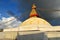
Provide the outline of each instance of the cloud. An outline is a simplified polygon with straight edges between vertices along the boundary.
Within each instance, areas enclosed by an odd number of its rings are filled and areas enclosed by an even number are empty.
[[[19,26],[21,22],[15,19],[7,23],[10,29],[11,26],[12,27],[18,27]]]
[[[10,26],[17,27],[19,26],[21,22],[16,20],[13,20],[10,24]]]
[[[0,22],[0,29],[3,29],[7,26],[5,24],[1,22],[1,19]]]
[[[0,19],[0,29],[9,28],[18,27],[20,25],[21,21],[18,21],[16,18],[12,17],[7,18],[3,17],[1,21]]]

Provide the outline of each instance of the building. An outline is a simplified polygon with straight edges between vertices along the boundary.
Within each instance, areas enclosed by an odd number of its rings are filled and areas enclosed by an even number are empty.
[[[60,27],[59,26],[55,27],[51,26],[47,21],[41,18],[39,18],[39,16],[36,11],[36,9],[35,11],[36,7],[37,6],[33,5],[32,10],[30,14],[30,18],[29,18],[22,23],[21,23],[19,27],[16,28],[4,29],[3,34],[4,32],[4,38],[10,40],[11,38],[11,40],[15,39],[20,40],[60,40]]]

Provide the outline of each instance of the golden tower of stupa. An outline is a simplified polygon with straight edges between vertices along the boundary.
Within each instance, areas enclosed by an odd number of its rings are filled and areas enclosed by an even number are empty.
[[[36,6],[33,4],[32,10],[30,14],[30,17],[33,17],[36,16],[34,17],[38,16],[38,15],[35,9],[36,9]]]
[[[30,18],[24,21],[20,26],[32,25],[50,25],[47,21],[43,19],[38,17],[39,16],[36,11],[36,9],[35,11],[36,7],[33,3],[31,14],[30,12]]]

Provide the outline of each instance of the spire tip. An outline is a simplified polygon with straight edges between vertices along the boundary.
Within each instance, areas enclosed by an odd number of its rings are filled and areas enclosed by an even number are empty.
[[[36,11],[36,7],[35,4],[33,4],[31,14],[30,12],[30,17],[34,17],[34,16],[38,17],[38,15]]]

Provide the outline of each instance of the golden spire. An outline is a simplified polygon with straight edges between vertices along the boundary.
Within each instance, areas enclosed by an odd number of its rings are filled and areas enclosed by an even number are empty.
[[[38,15],[36,11],[36,7],[33,3],[31,14],[30,12],[30,17],[32,17],[36,16],[37,18]]]

